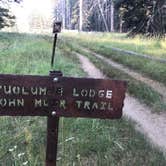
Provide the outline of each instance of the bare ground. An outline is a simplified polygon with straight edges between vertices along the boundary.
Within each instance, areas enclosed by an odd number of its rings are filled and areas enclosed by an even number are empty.
[[[123,65],[113,61],[99,54],[93,52],[87,49],[83,48],[80,48],[84,50],[83,51],[87,52],[95,56],[100,59],[109,64],[115,68],[121,71],[122,71],[127,74],[133,78],[142,82],[146,84],[151,87],[154,91],[158,92],[163,98],[163,101],[166,102],[166,88],[163,84],[146,77],[141,74],[134,71],[124,66]]]
[[[158,147],[163,151],[166,153],[166,113],[158,114],[152,113],[151,109],[145,105],[141,103],[136,99],[126,94],[123,111],[125,117],[130,119],[135,122],[136,122],[136,129],[137,129],[141,132],[149,139],[152,144],[153,145]],[[102,72],[93,65],[89,60],[89,59],[82,55],[77,53],[75,53],[78,57],[80,60],[81,65],[84,70],[90,77],[99,78],[105,78],[105,77]]]

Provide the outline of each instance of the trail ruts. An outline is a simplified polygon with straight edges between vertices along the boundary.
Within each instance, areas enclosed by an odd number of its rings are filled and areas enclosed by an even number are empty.
[[[166,102],[166,88],[163,84],[144,76],[143,75],[132,70],[127,67],[126,67],[123,65],[113,61],[99,54],[93,52],[89,50],[82,47],[81,48],[83,51],[95,56],[100,59],[104,61],[104,62],[109,64],[113,67],[121,71],[122,71],[127,74],[133,78],[142,82],[146,84],[150,87],[155,91],[159,93],[163,98],[163,101]]]
[[[123,109],[125,117],[129,118],[134,121],[136,122],[136,129],[137,129],[144,134],[145,134],[145,136],[150,139],[150,142],[154,143],[152,144],[158,147],[165,152],[166,152],[166,113],[161,113],[160,115],[158,114],[152,113],[151,109],[145,105],[141,103],[136,99],[133,97],[129,96],[129,94],[127,94],[125,100],[124,107]],[[90,77],[101,78],[105,78],[105,77],[102,72],[98,69],[90,62],[88,58],[80,54],[76,53],[75,53],[79,59],[83,69]]]

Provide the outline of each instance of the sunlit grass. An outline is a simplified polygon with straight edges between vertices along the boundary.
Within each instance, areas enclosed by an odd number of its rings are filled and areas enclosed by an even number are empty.
[[[143,51],[145,51],[144,53],[152,52],[151,56],[157,56],[161,57],[165,59],[166,55],[165,53],[166,51],[165,46],[166,40],[162,39],[149,38],[145,38],[140,36],[136,36],[135,38],[128,38],[125,34],[103,33],[96,33],[98,34],[92,33],[64,33],[62,36],[62,41],[71,44],[73,48],[77,47],[82,46],[109,58],[128,67],[149,77],[154,80],[156,80],[166,85],[166,77],[165,75],[166,71],[166,67],[165,63],[161,63],[157,61],[148,59],[147,58],[143,58],[139,56],[132,56],[126,53],[119,52],[112,49],[111,47],[117,47],[123,49],[123,48],[129,50],[135,51],[138,53],[143,53]]]
[[[80,34],[69,32],[71,33],[65,33],[66,36],[72,37],[72,36],[80,40],[82,40],[89,43],[90,44],[96,43],[96,44],[120,48],[137,52],[160,58],[166,58],[166,53],[165,55],[166,49],[166,39],[147,38],[146,38],[142,36],[137,36],[133,38],[131,38],[127,37],[127,34],[111,33],[78,33]]]

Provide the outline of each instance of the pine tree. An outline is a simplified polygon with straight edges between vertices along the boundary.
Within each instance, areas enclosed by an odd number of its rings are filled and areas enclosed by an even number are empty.
[[[130,31],[129,35],[133,35],[132,36],[140,33],[149,36],[163,36],[166,32],[166,23],[165,18],[166,18],[164,13],[166,13],[166,1],[164,0],[145,0],[147,1],[141,0],[121,0],[117,5],[120,11],[121,17],[122,18],[124,22],[123,26],[125,31]]]
[[[10,13],[12,12],[8,11],[10,10],[2,7],[0,7],[0,29],[5,28],[3,27],[8,27],[14,25],[15,21],[14,23],[15,17],[15,16]]]
[[[5,27],[13,26],[15,22],[15,17],[7,7],[9,4],[15,2],[15,3],[19,3],[22,1],[20,0],[1,0],[0,3],[0,29],[4,28]]]

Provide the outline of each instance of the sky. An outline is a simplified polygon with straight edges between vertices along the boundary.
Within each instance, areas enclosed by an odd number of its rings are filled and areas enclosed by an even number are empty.
[[[29,26],[29,19],[34,12],[38,13],[47,18],[53,17],[53,10],[55,1],[53,0],[22,0],[24,1],[20,4],[12,4],[12,10],[15,15],[17,19],[17,26],[20,31],[25,31],[25,32],[29,31],[30,27]]]

